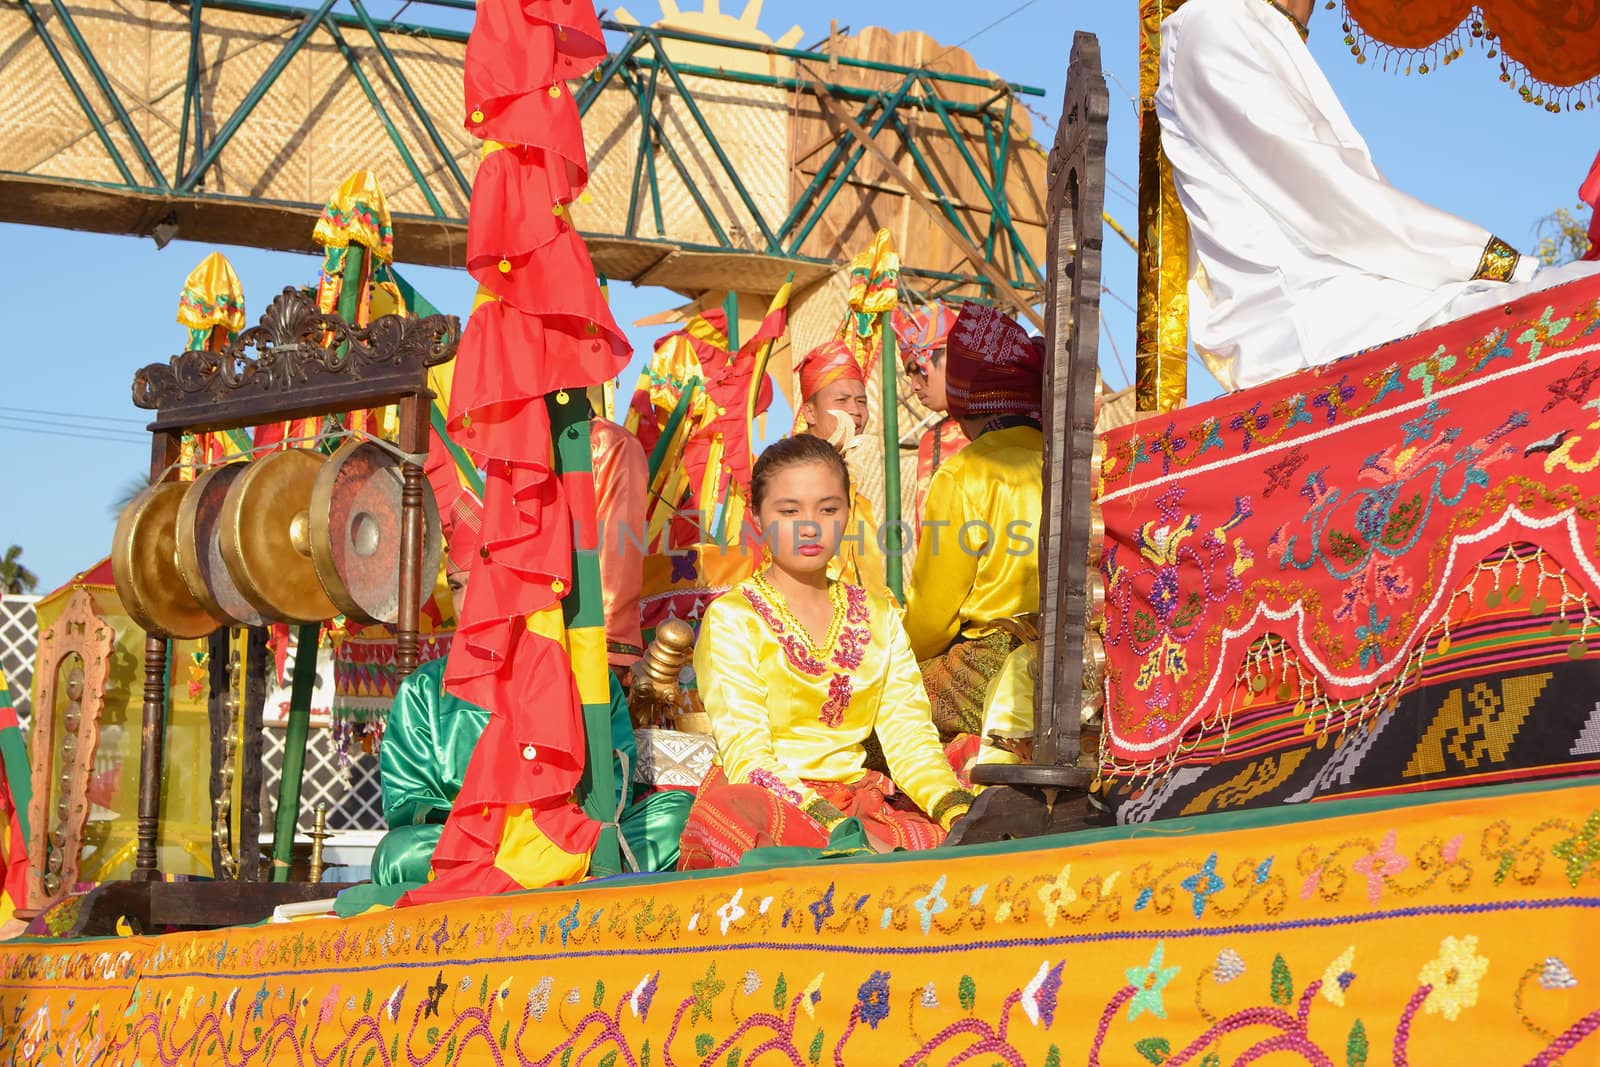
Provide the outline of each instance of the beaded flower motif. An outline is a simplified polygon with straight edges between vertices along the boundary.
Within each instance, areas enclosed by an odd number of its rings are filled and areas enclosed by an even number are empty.
[[[831,644],[833,651],[828,663],[811,649],[803,628],[764,580],[759,577],[752,583],[742,587],[743,594],[777,639],[788,661],[797,671],[814,678],[821,678],[829,673],[830,662],[834,669],[829,682],[827,698],[819,710],[819,716],[824,725],[835,727],[841,724],[853,694],[852,672],[859,669],[871,640],[870,613],[865,590],[857,586],[840,584],[833,586],[836,619],[824,648]],[[842,623],[839,619],[839,597],[841,588],[843,600]]]

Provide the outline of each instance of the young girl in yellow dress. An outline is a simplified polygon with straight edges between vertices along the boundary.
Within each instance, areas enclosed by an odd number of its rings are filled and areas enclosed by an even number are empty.
[[[822,848],[839,822],[856,816],[879,851],[936,847],[974,799],[958,782],[941,748],[920,674],[896,610],[886,599],[826,576],[849,512],[850,484],[844,460],[831,444],[813,435],[798,435],[768,447],[752,470],[752,507],[772,564],[712,603],[704,616],[694,657],[698,688],[718,746],[718,760],[699,790],[682,837],[680,869],[736,866],[746,850],[775,845]],[[891,776],[866,769],[863,742],[875,731]]]

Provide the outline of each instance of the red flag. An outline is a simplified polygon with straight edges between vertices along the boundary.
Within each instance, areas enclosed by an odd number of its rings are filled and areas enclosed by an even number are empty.
[[[1581,199],[1591,207],[1591,215],[1589,231],[1589,249],[1581,259],[1592,261],[1600,260],[1600,152],[1596,158],[1586,179],[1580,188],[1579,194]]]

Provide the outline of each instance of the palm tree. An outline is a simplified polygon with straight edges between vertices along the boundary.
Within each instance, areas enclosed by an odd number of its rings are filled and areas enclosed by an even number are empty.
[[[129,503],[151,484],[148,475],[141,475],[128,480],[110,505],[111,514],[115,517],[119,516]]]
[[[19,561],[23,551],[20,546],[12,545],[6,549],[4,556],[0,558],[0,592],[18,595],[29,593],[37,586],[38,576]]]

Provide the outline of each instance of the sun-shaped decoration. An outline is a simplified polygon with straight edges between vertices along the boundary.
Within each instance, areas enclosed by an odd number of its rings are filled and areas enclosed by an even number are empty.
[[[743,10],[738,16],[721,13],[721,0],[702,0],[703,10],[683,10],[676,0],[659,0],[663,17],[651,25],[660,29],[670,29],[782,48],[793,48],[799,44],[804,32],[797,24],[774,41],[757,26],[765,0],[746,0]],[[760,52],[720,49],[715,46],[692,42],[674,41],[670,46],[672,56],[676,62],[707,65],[748,72],[768,73],[768,60]],[[619,7],[614,14],[618,22],[639,26],[639,21],[625,9]]]

